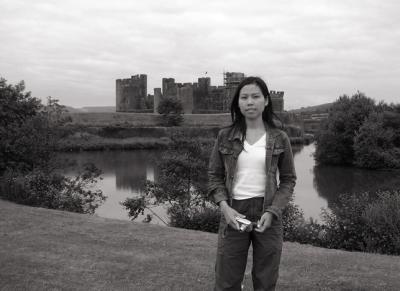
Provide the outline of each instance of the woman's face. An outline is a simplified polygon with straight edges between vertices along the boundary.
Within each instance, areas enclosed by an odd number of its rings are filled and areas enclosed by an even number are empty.
[[[246,119],[252,119],[262,118],[262,114],[265,108],[268,104],[268,99],[264,97],[262,93],[260,88],[255,84],[250,84],[244,86],[240,91],[238,103],[241,112]]]

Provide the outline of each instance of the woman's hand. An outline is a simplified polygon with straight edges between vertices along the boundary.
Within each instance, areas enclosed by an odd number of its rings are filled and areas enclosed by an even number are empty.
[[[255,231],[260,232],[264,232],[267,228],[271,227],[272,222],[273,218],[273,214],[270,212],[266,212],[262,215],[261,219],[257,222],[257,226],[255,229]]]
[[[218,204],[220,204],[221,213],[222,212],[227,223],[228,224],[233,228],[236,230],[240,230],[239,225],[239,224],[236,219],[236,217],[244,218],[246,216],[241,214],[234,209],[230,207],[226,201],[222,201]]]

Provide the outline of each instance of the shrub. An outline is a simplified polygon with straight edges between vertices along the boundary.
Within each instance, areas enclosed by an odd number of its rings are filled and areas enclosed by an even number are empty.
[[[147,181],[145,191],[137,197],[127,199],[122,203],[129,212],[129,216],[133,219],[137,218],[139,214],[143,214],[145,209],[149,209],[153,205],[166,204],[168,208],[171,224],[175,226],[181,223],[188,228],[199,229],[204,225],[204,230],[213,230],[212,222],[214,219],[213,209],[207,199],[207,178],[208,154],[209,150],[208,143],[197,140],[187,139],[183,136],[179,136],[179,141],[175,140],[168,150],[163,153],[161,159],[155,161],[159,170],[158,183]]]
[[[379,192],[378,197],[372,204],[367,205],[363,213],[363,219],[370,228],[371,230],[370,234],[366,236],[366,245],[367,251],[375,251],[380,253],[395,254],[400,255],[400,190],[390,192],[390,191]]]
[[[183,209],[180,207],[173,206],[168,209],[168,213],[170,216],[170,225],[174,227],[178,227],[187,229],[198,230],[209,232],[217,233],[219,225],[221,214],[218,208],[214,206],[209,205],[204,207],[193,207],[189,209]]]
[[[297,241],[296,238],[297,240],[296,232],[299,224],[301,224],[304,220],[304,215],[302,211],[299,207],[299,206],[293,203],[293,198],[287,205],[283,211],[282,214],[282,220],[284,239],[290,241]]]
[[[285,209],[283,215],[284,239],[288,241],[292,241],[309,244],[322,247],[355,251],[375,252],[389,254],[400,255],[400,190],[379,192],[375,195],[371,195],[367,193],[355,194],[340,194],[338,200],[331,205],[331,211],[323,210],[322,214],[324,223],[322,224],[312,220],[305,221],[301,210],[291,201]]]
[[[157,110],[162,116],[166,126],[176,126],[180,125],[183,121],[183,107],[181,102],[179,99],[171,97],[165,97],[163,98],[162,98],[158,106]]]
[[[326,227],[328,243],[325,247],[350,250],[366,251],[365,237],[369,234],[370,229],[363,217],[364,210],[372,200],[371,196],[367,193],[362,193],[360,194],[343,194],[339,196],[338,201],[330,205],[331,211],[324,210],[323,215],[323,219],[326,224]]]
[[[1,189],[0,196],[8,200],[18,203],[32,206],[63,210],[74,212],[93,214],[96,208],[106,199],[101,190],[93,188],[100,174],[99,170],[95,169],[93,165],[87,164],[83,172],[73,178],[66,177],[55,172],[46,172],[40,169],[37,169],[25,175],[13,172],[8,172],[0,179],[0,185]]]

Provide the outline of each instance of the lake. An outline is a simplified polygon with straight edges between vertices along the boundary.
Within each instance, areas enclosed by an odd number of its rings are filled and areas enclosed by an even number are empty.
[[[293,146],[294,157],[297,176],[297,183],[295,189],[294,202],[303,210],[305,218],[312,218],[320,221],[321,208],[329,208],[330,204],[336,200],[339,193],[358,193],[367,191],[372,192],[391,189],[400,188],[399,172],[365,170],[348,167],[316,166],[313,156],[315,149],[314,144],[303,146]],[[161,156],[161,150],[136,150],[132,151],[105,151],[70,153],[64,153],[59,156],[76,162],[78,166],[90,161],[102,170],[102,180],[98,182],[97,186],[107,197],[107,201],[97,209],[95,214],[102,217],[129,220],[128,212],[119,204],[128,197],[133,197],[141,193],[144,189],[146,180],[157,181],[157,170],[152,160]],[[166,220],[166,211],[161,206],[151,209]],[[66,175],[73,175],[77,173],[77,167],[66,170]],[[163,224],[160,220],[153,217],[152,223]],[[137,221],[141,221],[145,217],[138,217]]]

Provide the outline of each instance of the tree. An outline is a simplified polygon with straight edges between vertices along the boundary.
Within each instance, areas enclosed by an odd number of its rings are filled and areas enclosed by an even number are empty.
[[[31,92],[24,92],[25,88],[24,82],[22,81],[16,85],[8,85],[6,80],[0,77],[0,124],[1,128],[9,128],[20,125],[30,118],[36,115],[42,106],[40,100],[34,97],[31,97]]]
[[[0,196],[18,203],[66,210],[78,212],[93,213],[95,208],[105,199],[101,190],[92,190],[100,175],[100,171],[91,165],[87,165],[83,172],[74,178],[66,177],[60,174],[57,170],[62,164],[57,163],[56,152],[59,140],[65,129],[64,124],[69,120],[63,116],[64,106],[58,104],[58,100],[49,97],[47,105],[42,105],[39,99],[30,96],[30,92],[25,93],[24,81],[14,86],[7,84],[6,80],[0,78]]]
[[[377,112],[370,115],[357,132],[354,143],[355,159],[355,165],[366,168],[400,168],[400,113],[393,110],[389,111]]]
[[[176,126],[180,125],[183,121],[183,107],[181,101],[176,98],[170,97],[166,97],[162,98],[159,104],[157,109],[160,114],[162,114],[164,122],[165,122],[167,126]]]
[[[0,79],[0,133],[1,137],[0,148],[0,176],[7,169],[32,170],[34,166],[41,158],[47,156],[43,152],[43,146],[35,146],[43,141],[39,128],[43,125],[40,121],[40,111],[43,107],[39,99],[32,97],[30,92],[24,92],[25,86],[23,81],[16,85],[8,85],[5,79]]]
[[[316,137],[316,150],[315,157],[318,163],[323,164],[352,165],[354,160],[354,151],[353,146],[356,133],[369,115],[376,109],[374,100],[365,96],[362,92],[358,92],[350,98],[345,95],[341,96],[333,105],[327,119],[322,125],[320,130]]]

